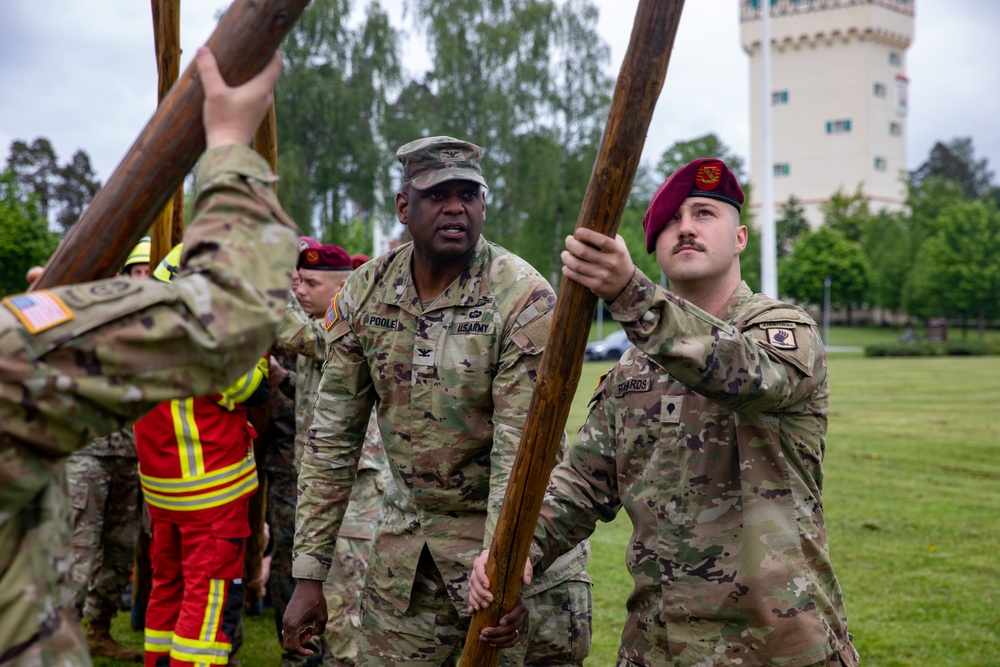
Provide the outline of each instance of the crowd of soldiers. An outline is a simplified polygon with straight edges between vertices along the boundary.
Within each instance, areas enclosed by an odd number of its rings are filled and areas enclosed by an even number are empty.
[[[248,497],[266,480],[269,567],[254,586],[267,587],[285,665],[457,665],[473,614],[494,599],[484,568],[554,314],[555,292],[528,263],[484,238],[487,182],[478,145],[443,135],[416,139],[396,151],[403,172],[395,208],[412,241],[370,260],[301,236],[275,200],[269,166],[246,147],[268,105],[280,59],[242,86],[227,87],[208,48],[195,57],[205,90],[206,152],[200,163],[194,219],[177,251],[148,280],[149,244],[138,245],[118,278],[7,297],[0,315],[0,665],[89,665],[88,652],[153,666],[238,663]],[[857,665],[840,588],[830,563],[821,500],[829,391],[825,355],[813,321],[800,309],[752,292],[740,278],[739,259],[748,235],[739,218],[744,193],[724,162],[706,157],[677,170],[655,193],[643,222],[648,248],[671,283],[667,292],[635,269],[623,242],[581,228],[566,240],[563,273],[601,297],[636,345],[599,382],[583,429],[563,446],[535,531],[521,599],[478,639],[502,650],[501,665],[582,665],[590,650],[592,615],[588,536],[624,508],[635,527],[626,560],[635,582],[617,661],[620,667]],[[131,571],[136,536],[152,533],[153,589],[146,603],[144,652],[126,648],[108,634]],[[244,406],[264,397],[271,411],[258,473]]]

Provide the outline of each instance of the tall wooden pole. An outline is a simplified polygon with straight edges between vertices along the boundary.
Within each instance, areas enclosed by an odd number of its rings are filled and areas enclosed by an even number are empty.
[[[179,75],[180,57],[180,11],[179,0],[151,0],[154,48],[158,76],[157,95],[158,105],[162,104]],[[150,252],[150,273],[175,244],[180,242],[183,235],[184,196],[182,184],[156,218],[150,230],[151,245]],[[152,586],[151,538],[145,518],[138,533],[135,550],[133,576],[133,611],[132,616],[134,629],[138,630],[144,627],[145,612]],[[140,506],[145,513],[145,504],[141,502]]]
[[[178,0],[151,0],[154,41],[158,75],[158,104],[162,104],[170,89],[178,79],[181,53],[180,42],[180,4]],[[172,247],[182,240],[184,225],[184,192],[182,183],[155,220],[150,231],[151,241],[150,264],[151,269],[156,266]]]
[[[497,625],[501,616],[515,605],[521,590],[521,577],[544,494],[580,376],[584,349],[598,298],[580,284],[566,278],[561,284],[553,319],[519,447],[494,536],[486,569],[494,596],[492,606],[473,615],[461,662],[462,667],[493,667],[501,652],[478,640],[482,629]],[[616,234],[633,182],[652,114],[663,84],[684,0],[640,0],[627,53],[620,71],[608,119],[577,226],[597,230],[611,237]]]
[[[203,90],[193,62],[183,73],[103,188],[99,191],[48,262],[43,274],[34,285],[35,289],[90,280],[113,275],[118,271],[132,249],[177,190],[206,146],[202,121]],[[233,86],[243,83],[261,70],[304,10],[309,0],[236,0],[226,11],[206,45],[215,53],[224,80]]]

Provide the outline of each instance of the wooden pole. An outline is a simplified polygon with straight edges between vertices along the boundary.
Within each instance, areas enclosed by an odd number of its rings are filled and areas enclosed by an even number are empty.
[[[521,592],[521,577],[544,495],[579,379],[584,351],[598,298],[580,284],[566,278],[561,284],[552,323],[522,437],[492,543],[486,569],[495,598],[491,606],[473,615],[461,662],[462,667],[493,667],[501,653],[478,639],[484,627],[497,626],[500,618],[515,605]],[[633,183],[652,114],[663,84],[684,0],[640,0],[627,53],[621,68],[604,134],[582,207],[577,226],[597,230],[609,236],[615,236]]]
[[[157,91],[158,106],[162,104],[179,75],[180,55],[180,11],[179,0],[151,0],[155,60],[157,65],[158,80]],[[175,244],[180,242],[183,235],[183,182],[164,208],[157,216],[150,230],[151,245],[150,252],[150,273]],[[144,626],[145,612],[152,586],[151,536],[145,529],[147,522],[143,521],[137,537],[134,559],[133,580],[133,606],[135,610],[132,617],[139,630]]]
[[[128,254],[177,190],[205,147],[202,119],[203,91],[193,62],[184,72],[103,188],[99,191],[48,262],[43,274],[34,285],[35,289],[90,280],[113,275],[120,269]],[[236,0],[223,16],[207,44],[215,55],[225,81],[234,86],[243,83],[261,70],[307,5],[309,0]]]

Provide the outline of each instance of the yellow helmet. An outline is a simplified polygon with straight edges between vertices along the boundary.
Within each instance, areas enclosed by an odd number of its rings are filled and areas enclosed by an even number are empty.
[[[149,264],[150,260],[151,246],[151,241],[149,237],[143,237],[131,252],[128,257],[122,268],[121,273],[128,273],[129,267],[136,264]]]
[[[179,269],[181,256],[183,247],[183,243],[179,243],[170,250],[157,266],[153,272],[152,277],[163,282],[172,282],[172,281]]]

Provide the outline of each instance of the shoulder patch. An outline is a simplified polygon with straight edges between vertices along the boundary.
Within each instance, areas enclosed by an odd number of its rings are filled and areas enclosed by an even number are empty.
[[[765,328],[768,342],[776,348],[784,350],[794,350],[798,348],[795,333],[795,329],[794,325],[786,325],[782,326],[774,325],[770,325]]]
[[[2,302],[20,321],[30,333],[36,334],[73,319],[74,314],[58,296],[46,290],[41,290],[4,298]]]
[[[332,299],[325,316],[324,325],[325,328],[328,332],[341,318],[338,307],[340,293],[338,292]]]

